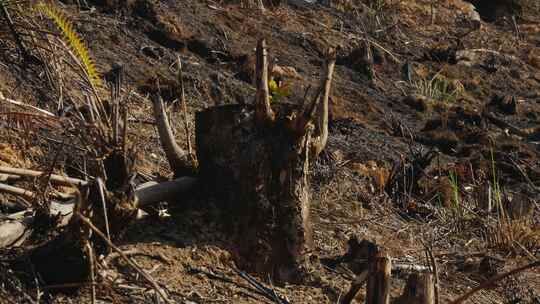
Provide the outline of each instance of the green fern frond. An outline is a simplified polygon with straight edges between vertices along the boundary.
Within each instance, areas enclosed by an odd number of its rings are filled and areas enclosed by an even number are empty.
[[[51,4],[46,4],[41,2],[37,5],[37,9],[50,18],[61,31],[65,41],[76,55],[81,61],[92,84],[96,87],[101,86],[101,80],[100,76],[85,44],[80,36],[75,30],[73,25],[69,19],[58,9]]]

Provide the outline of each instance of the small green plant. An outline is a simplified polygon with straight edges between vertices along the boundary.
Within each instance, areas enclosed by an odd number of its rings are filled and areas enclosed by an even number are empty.
[[[452,82],[445,77],[438,73],[430,79],[421,79],[411,84],[416,93],[444,103],[453,103],[463,94],[464,88],[462,84],[458,81]]]
[[[289,89],[286,84],[285,85],[282,81],[271,78],[268,84],[269,88],[270,98],[271,101],[277,101],[284,97],[286,97],[290,95]]]

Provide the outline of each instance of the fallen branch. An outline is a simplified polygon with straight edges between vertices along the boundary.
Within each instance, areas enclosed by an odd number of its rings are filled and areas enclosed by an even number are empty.
[[[13,104],[19,106],[30,108],[47,116],[53,117],[57,117],[52,113],[50,112],[34,106],[27,104],[11,99],[4,97],[1,93],[0,95],[0,100],[5,102]]]
[[[8,185],[6,184],[0,183],[0,192],[6,193],[22,197],[30,200],[35,198],[37,194],[32,191],[17,187]],[[54,198],[59,199],[64,199],[73,197],[69,195],[64,193],[56,192],[51,192],[51,196]],[[29,207],[31,206],[27,206],[25,207]]]
[[[0,192],[11,194],[16,196],[20,196],[27,199],[31,199],[35,197],[35,196],[34,192],[24,189],[17,187],[11,186],[6,184],[0,183]]]
[[[478,286],[469,291],[458,298],[448,304],[457,304],[462,303],[475,293],[483,289],[488,288],[497,282],[507,277],[518,273],[531,268],[540,267],[540,260],[536,261],[528,264],[514,269],[502,274],[496,276],[482,283]]]
[[[192,177],[182,177],[177,179],[139,188],[135,192],[135,196],[138,202],[138,206],[144,206],[153,204],[169,200],[177,199],[179,195],[193,188],[197,181],[197,179]]]
[[[5,182],[11,180],[16,180],[20,178],[21,177],[16,175],[6,174],[0,173],[0,182]]]
[[[0,166],[0,173],[9,174],[7,175],[16,176],[39,177],[46,173],[43,172],[32,170],[16,168],[4,166]],[[88,182],[80,179],[63,176],[55,174],[50,174],[50,181],[57,184],[67,186],[87,186]]]

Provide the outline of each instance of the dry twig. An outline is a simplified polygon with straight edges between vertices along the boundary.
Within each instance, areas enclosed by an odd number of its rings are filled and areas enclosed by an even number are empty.
[[[75,215],[95,233],[102,238],[105,243],[115,251],[132,267],[150,284],[151,284],[155,291],[160,295],[163,300],[167,303],[173,304],[174,302],[171,301],[163,290],[155,280],[141,268],[131,259],[123,253],[121,249],[116,246],[108,239],[106,235],[93,225],[91,221],[86,217],[80,214]]]

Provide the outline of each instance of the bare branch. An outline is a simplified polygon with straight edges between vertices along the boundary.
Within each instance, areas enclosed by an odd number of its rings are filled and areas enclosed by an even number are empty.
[[[26,199],[31,199],[35,197],[35,193],[31,191],[24,189],[12,186],[5,184],[1,184],[0,182],[0,192],[11,194],[16,196],[20,196]]]
[[[158,130],[160,142],[164,151],[172,171],[175,173],[175,176],[189,175],[192,171],[191,165],[190,165],[188,153],[181,148],[175,141],[163,103],[163,99],[157,94],[152,95],[152,99],[154,114]]]
[[[257,47],[256,74],[257,87],[256,104],[256,117],[257,121],[263,123],[272,122],[274,119],[274,114],[271,108],[270,103],[270,98],[268,84],[268,61],[267,56],[266,41],[262,38],[258,43]]]
[[[6,184],[0,183],[0,193],[6,193],[22,197],[29,200],[36,198],[36,194],[32,191],[17,187],[8,185]],[[72,197],[71,195],[59,192],[51,192],[50,195],[55,198],[60,199],[64,199]]]
[[[323,75],[320,86],[323,88],[322,99],[318,106],[317,115],[318,115],[315,127],[315,137],[314,144],[315,155],[318,155],[326,146],[328,135],[328,105],[332,81],[336,58],[336,49],[330,48],[327,52],[323,70]]]
[[[188,150],[188,154],[193,160],[194,156],[191,140],[190,127],[187,111],[187,103],[185,95],[185,90],[183,78],[182,62],[179,56],[177,56],[178,71],[177,76],[177,84],[179,85],[180,93],[180,100],[182,108],[183,115],[184,121],[184,127],[186,135],[186,139]]]
[[[11,99],[4,97],[0,92],[0,100],[14,105],[22,107],[26,107],[34,110],[49,117],[57,117],[52,113],[50,112],[40,108],[21,102]]]

